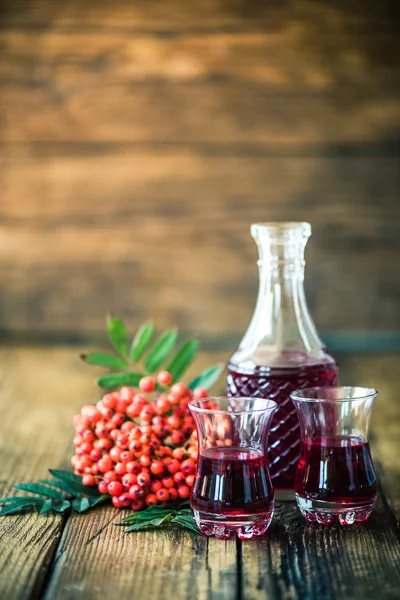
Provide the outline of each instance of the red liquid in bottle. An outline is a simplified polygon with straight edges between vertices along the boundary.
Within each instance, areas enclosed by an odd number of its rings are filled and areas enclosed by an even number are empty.
[[[231,447],[229,448],[213,448],[207,449],[200,453],[195,482],[192,490],[191,503],[193,509],[205,513],[216,515],[232,516],[263,514],[272,510],[274,505],[274,497],[268,470],[267,458],[251,448]]]
[[[227,387],[227,396],[236,396],[259,397],[273,400],[278,403],[278,408],[273,418],[268,440],[268,462],[273,485],[277,489],[293,489],[296,473],[297,464],[300,454],[300,430],[296,410],[290,398],[290,393],[295,390],[311,387],[324,387],[338,385],[338,369],[336,363],[315,364],[292,368],[271,368],[259,367],[255,369],[253,373],[242,373],[228,366]]]
[[[301,454],[297,470],[295,488],[296,494],[302,498],[309,500],[318,500],[326,502],[342,503],[355,506],[373,502],[377,493],[377,484],[368,443],[357,437],[335,437],[331,438],[315,439],[301,444]]]

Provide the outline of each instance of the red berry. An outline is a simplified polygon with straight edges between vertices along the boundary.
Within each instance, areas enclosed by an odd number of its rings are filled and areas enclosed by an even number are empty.
[[[165,467],[163,462],[158,460],[151,462],[150,471],[155,475],[161,475],[164,473]]]
[[[82,437],[84,441],[89,442],[93,442],[95,438],[94,432],[88,429],[82,432]]]
[[[102,457],[98,462],[98,468],[101,473],[106,473],[106,472],[111,470],[112,466],[112,459],[109,457]]]
[[[133,474],[128,473],[124,475],[122,479],[122,484],[125,489],[128,489],[133,485],[137,483],[137,476]]]
[[[120,456],[120,461],[124,463],[127,463],[132,461],[133,457],[131,452],[129,451],[123,451]]]
[[[137,477],[137,483],[142,487],[150,485],[151,479],[149,472],[143,471],[139,473]]]
[[[175,483],[173,478],[171,477],[164,477],[162,480],[162,484],[164,488],[170,489],[170,488],[174,487]]]
[[[151,463],[151,460],[148,455],[144,455],[140,457],[139,461],[142,467],[149,467]]]
[[[193,394],[193,399],[198,400],[208,397],[207,389],[206,391],[204,388],[198,387],[194,389]]]
[[[151,440],[151,436],[150,433],[143,433],[139,440],[142,445],[144,445],[149,444]]]
[[[91,467],[93,462],[89,455],[82,455],[78,460],[77,468],[83,470],[87,467]]]
[[[149,393],[153,392],[155,388],[155,382],[154,378],[150,376],[147,376],[142,378],[139,382],[139,388],[142,392]]]
[[[95,485],[95,479],[92,474],[87,474],[82,477],[82,484],[86,486],[91,486]]]
[[[168,501],[169,497],[169,491],[167,490],[168,489],[162,488],[156,492],[156,497],[158,501],[163,502],[164,502]]]
[[[129,439],[127,435],[123,433],[120,432],[116,440],[120,447],[127,447],[129,443]]]
[[[102,399],[103,406],[110,409],[113,409],[115,405],[115,399],[113,395],[114,394],[106,394]]]
[[[140,413],[140,419],[146,422],[152,421],[151,420],[154,414],[154,409],[152,405],[147,405],[145,406],[144,406]]]
[[[115,413],[111,419],[111,422],[116,426],[120,426],[124,422],[125,418],[123,414],[119,412],[117,413]]]
[[[157,399],[155,404],[157,413],[161,415],[167,413],[170,409],[170,403],[167,397],[163,396],[159,396],[159,398]]]
[[[126,470],[128,474],[134,474],[136,475],[140,473],[142,469],[142,468],[139,462],[137,461],[131,461],[126,464]]]
[[[174,487],[169,489],[169,499],[170,501],[174,501],[177,500],[178,496],[178,490]]]
[[[133,419],[139,415],[141,411],[141,406],[134,403],[132,403],[126,408],[126,412],[127,416]]]
[[[167,371],[162,371],[158,374],[157,378],[158,382],[162,385],[168,385],[172,383],[172,374]]]
[[[180,445],[184,442],[184,434],[180,431],[173,431],[171,435],[171,440],[172,444],[179,446]]]
[[[125,421],[121,426],[121,431],[122,431],[129,434],[132,430],[136,428],[135,424],[131,421]]]
[[[173,429],[178,429],[180,428],[182,424],[182,420],[177,416],[176,415],[172,415],[166,418],[166,423]]]
[[[173,474],[177,473],[180,469],[181,466],[178,460],[173,458],[169,459],[168,460],[166,466],[169,473]]]
[[[173,478],[176,484],[181,484],[185,483],[185,475],[180,471],[179,471],[175,473]]]
[[[82,407],[81,411],[82,415],[83,415],[87,417],[90,423],[95,423],[101,419],[101,414],[97,407],[93,405],[87,405]]]
[[[128,493],[124,492],[118,498],[121,504],[121,507],[126,508],[131,506],[132,499],[130,497]]]
[[[110,457],[111,457],[113,461],[118,462],[120,459],[121,455],[123,451],[120,447],[116,446],[115,446],[110,449]]]
[[[119,497],[115,496],[112,496],[112,504],[117,508],[122,508],[123,506]]]
[[[137,500],[143,497],[144,496],[144,492],[143,488],[139,485],[137,484],[133,484],[129,489],[129,495],[132,500]]]
[[[137,453],[141,451],[142,447],[142,443],[138,440],[134,440],[130,442],[129,446],[129,450],[132,452]]]
[[[94,461],[98,461],[102,456],[101,450],[99,449],[93,449],[90,454],[91,459]]]
[[[187,386],[183,383],[182,382],[178,382],[173,385],[171,389],[171,393],[177,398],[179,399],[181,398],[187,394],[188,390]]]
[[[194,473],[195,471],[195,463],[192,459],[188,459],[184,461],[183,461],[180,468],[181,468],[182,473],[186,476]]]
[[[105,494],[107,493],[108,483],[103,481],[100,481],[98,485],[98,489],[101,494]]]
[[[149,506],[157,504],[158,502],[156,495],[153,493],[149,493],[145,498],[145,503]]]
[[[131,501],[131,508],[135,511],[139,511],[143,509],[145,505],[144,502],[138,499],[135,499]]]
[[[186,485],[180,485],[178,488],[178,494],[180,498],[184,499],[189,498],[190,494],[190,490],[188,486]]]
[[[120,394],[120,400],[130,403],[131,403],[133,399],[135,394],[135,390],[132,388],[127,386],[123,386],[125,387],[122,387],[119,394]]]
[[[110,408],[104,407],[104,406],[99,409],[103,420],[106,421],[110,420],[113,415],[113,410]]]
[[[120,462],[115,464],[114,469],[115,473],[119,476],[121,476],[125,475],[126,471],[126,467],[125,463]]]
[[[172,453],[172,456],[179,461],[182,461],[187,456],[186,451],[182,448],[175,448]]]
[[[152,481],[150,486],[150,490],[155,493],[163,487],[163,485],[160,480],[156,480]]]
[[[110,470],[105,473],[103,477],[103,481],[104,481],[108,484],[113,481],[115,481],[119,478],[118,477],[114,470]]]
[[[123,484],[118,481],[111,481],[108,485],[107,489],[109,494],[113,496],[120,496],[123,492]]]
[[[194,483],[195,476],[192,474],[190,475],[188,475],[185,479],[185,483],[190,487],[192,487]]]

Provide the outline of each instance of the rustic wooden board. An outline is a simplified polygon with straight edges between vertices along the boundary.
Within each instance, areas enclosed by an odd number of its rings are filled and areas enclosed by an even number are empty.
[[[37,31],[5,29],[0,34],[2,60],[0,68],[0,90],[3,107],[3,124],[2,139],[7,141],[50,140],[111,141],[147,141],[174,140],[190,142],[223,140],[232,143],[251,141],[294,143],[353,141],[366,141],[391,138],[386,132],[399,120],[398,83],[395,65],[389,65],[385,55],[396,54],[396,38],[387,32],[370,37],[327,28],[326,39],[304,18],[282,21],[281,30],[255,33],[247,30],[245,21],[239,33],[214,32],[158,37],[154,34],[106,31],[97,33],[45,31],[38,38]]]
[[[263,538],[242,544],[242,561],[243,597],[249,600],[256,600],[263,598],[305,598],[326,600],[344,598],[359,600],[380,597],[393,600],[398,597],[400,578],[399,568],[400,550],[398,543],[399,530],[394,525],[390,514],[381,499],[367,524],[353,527],[347,530],[339,526],[322,527],[304,522],[294,503],[278,504],[276,516],[270,530]]]
[[[174,596],[204,600],[219,598],[235,599],[237,592],[237,554],[235,541],[220,542],[178,530],[149,532],[129,535],[114,524],[122,519],[113,508],[104,508],[89,515],[74,516],[69,519],[56,554],[54,566],[44,600],[75,598],[82,597],[92,600],[119,597],[123,600],[134,598],[158,599]]]
[[[43,150],[43,156],[32,155],[32,146],[24,146],[24,161],[6,157],[1,172],[4,188],[0,205],[0,326],[7,331],[91,333],[102,331],[105,313],[111,309],[134,322],[153,315],[162,327],[176,323],[188,331],[197,330],[214,337],[216,332],[241,334],[247,327],[255,301],[257,285],[256,250],[248,231],[251,222],[280,219],[311,220],[315,231],[307,249],[307,290],[313,315],[321,330],[377,328],[390,329],[398,318],[397,286],[393,278],[393,261],[398,244],[397,159],[389,156],[317,157],[208,155],[185,148],[145,149],[116,149],[105,156],[51,156],[51,147]],[[342,311],[337,311],[338,297],[342,302]],[[3,145],[0,154],[9,152]]]
[[[376,386],[381,393],[374,414],[374,456],[379,458],[389,494],[382,496],[377,508],[368,524],[347,530],[334,527],[324,528],[305,524],[292,503],[278,504],[276,517],[270,531],[263,539],[239,545],[202,538],[182,531],[127,534],[114,525],[121,515],[109,507],[102,507],[86,515],[69,517],[63,530],[59,517],[33,516],[0,518],[0,595],[8,600],[34,598],[56,599],[97,598],[158,598],[173,594],[189,599],[288,598],[332,599],[346,597],[353,599],[372,598],[379,594],[386,598],[395,598],[400,581],[398,536],[399,532],[396,515],[399,499],[396,429],[399,419],[396,397],[398,356],[382,356],[342,357],[342,382]],[[93,370],[79,363],[76,348],[47,347],[3,347],[1,360],[2,372],[0,397],[1,439],[1,495],[8,494],[12,483],[45,477],[47,467],[68,466],[72,436],[71,417],[82,404],[96,400],[97,392],[92,383]],[[220,353],[201,353],[197,369],[223,358]]]
[[[394,259],[398,246],[398,164],[399,81],[397,63],[399,43],[394,24],[395,4],[333,1],[322,4],[316,1],[249,3],[208,0],[199,4],[176,1],[56,2],[36,0],[26,3],[3,1],[0,22],[0,177],[3,189],[0,204],[0,328],[10,333],[95,334],[100,331],[106,310],[112,309],[134,320],[156,316],[162,326],[176,322],[188,331],[200,330],[209,336],[231,332],[238,337],[249,321],[256,293],[255,249],[248,235],[249,223],[260,220],[312,220],[316,232],[309,253],[308,289],[316,322],[321,329],[390,329],[399,319]],[[336,311],[338,297],[345,310]]]
[[[400,414],[395,390],[399,382],[396,370],[398,356],[386,356],[364,357],[348,355],[341,360],[340,382],[345,385],[361,385],[375,387],[379,392],[373,415],[373,438],[372,451],[383,487],[378,501],[369,521],[347,529],[339,526],[322,527],[307,523],[301,516],[294,503],[289,502],[278,504],[273,524],[267,534],[261,539],[242,544],[242,593],[244,598],[251,600],[261,598],[299,598],[331,600],[342,598],[358,600],[379,598],[397,599],[400,582],[399,509],[400,505],[399,466],[397,458]]]
[[[9,496],[13,484],[45,478],[49,467],[56,467],[69,460],[73,430],[71,420],[75,410],[81,405],[84,396],[93,397],[90,379],[86,380],[76,368],[70,351],[32,350],[1,347],[0,409],[0,497]],[[59,515],[42,516],[32,515],[0,518],[0,596],[7,600],[35,598],[39,593],[60,538],[63,522]]]

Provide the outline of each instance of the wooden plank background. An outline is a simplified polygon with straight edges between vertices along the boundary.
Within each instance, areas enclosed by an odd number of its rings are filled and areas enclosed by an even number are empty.
[[[208,0],[200,3],[169,0],[125,2],[33,0],[29,2],[4,2],[0,19],[0,328],[4,334],[23,336],[95,336],[103,329],[104,315],[111,308],[133,323],[153,315],[161,327],[176,323],[186,331],[200,333],[217,347],[226,336],[236,338],[247,326],[254,304],[257,284],[256,251],[248,232],[251,221],[310,219],[315,230],[308,251],[307,291],[313,315],[321,331],[387,331],[400,329],[398,261],[399,239],[399,44],[396,25],[397,3],[352,1],[227,2]]]

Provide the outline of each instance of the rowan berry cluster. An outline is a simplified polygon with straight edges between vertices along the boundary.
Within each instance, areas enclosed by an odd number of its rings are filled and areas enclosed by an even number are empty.
[[[119,508],[129,507],[137,511],[152,505],[188,498],[193,484],[198,452],[197,438],[193,419],[188,408],[191,399],[199,399],[207,397],[206,389],[198,388],[191,392],[184,383],[180,382],[170,386],[173,377],[166,371],[161,371],[156,378],[148,376],[142,378],[139,383],[139,392],[130,387],[124,387],[119,391],[106,394],[96,405],[84,406],[79,414],[74,417],[75,437],[75,453],[71,460],[75,474],[81,475],[85,486],[97,485],[100,492],[111,494],[113,505]],[[157,395],[156,384],[164,390]]]

